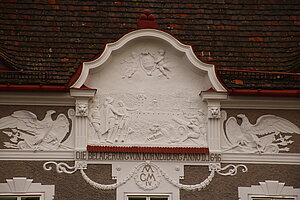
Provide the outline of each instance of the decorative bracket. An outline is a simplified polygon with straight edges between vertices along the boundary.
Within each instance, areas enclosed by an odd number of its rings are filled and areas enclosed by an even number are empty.
[[[248,171],[248,170],[247,166],[241,164],[237,165],[230,164],[225,166],[225,167],[222,168],[220,163],[210,163],[209,166],[209,171],[215,171],[219,174],[225,176],[233,176],[237,174],[239,166],[241,169],[242,167],[242,172],[244,172],[244,173]],[[223,172],[221,171],[226,171],[224,170],[228,170],[227,172]]]
[[[56,171],[59,173],[64,173],[71,174],[75,172],[79,169],[87,169],[87,163],[84,161],[75,161],[75,165],[73,167],[68,165],[68,164],[61,162],[62,163],[57,163],[54,161],[51,161],[44,163],[43,167],[45,171],[50,171],[52,170],[52,166],[49,166],[52,164],[56,166]]]

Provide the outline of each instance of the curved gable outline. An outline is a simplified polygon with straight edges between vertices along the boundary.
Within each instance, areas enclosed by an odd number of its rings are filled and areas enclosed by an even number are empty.
[[[79,77],[76,81],[70,88],[79,88],[83,85],[87,78],[90,70],[99,67],[105,63],[108,59],[113,51],[117,50],[124,46],[124,45],[132,40],[139,38],[146,37],[152,37],[161,39],[167,42],[179,51],[185,53],[189,61],[197,68],[207,73],[210,81],[213,87],[217,91],[222,92],[226,90],[218,79],[218,78],[215,72],[215,66],[212,64],[208,64],[203,62],[197,58],[193,51],[191,46],[183,44],[171,35],[165,32],[155,29],[142,29],[133,31],[125,35],[115,42],[107,44],[103,52],[99,57],[94,60],[87,62],[83,62],[82,70]]]

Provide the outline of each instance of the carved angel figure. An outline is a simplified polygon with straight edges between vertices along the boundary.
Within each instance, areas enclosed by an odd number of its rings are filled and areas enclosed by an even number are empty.
[[[285,119],[274,115],[264,115],[258,118],[255,124],[251,124],[245,114],[240,114],[236,116],[242,120],[241,124],[239,125],[235,117],[230,117],[227,121],[225,126],[227,139],[231,145],[231,147],[225,151],[233,150],[245,152],[268,153],[277,153],[280,151],[289,151],[288,145],[294,142],[290,139],[291,135],[286,134],[296,133],[300,134],[300,129],[296,125]]]
[[[128,58],[124,60],[121,64],[125,64],[127,69],[125,73],[125,76],[123,77],[124,79],[126,75],[129,79],[130,78],[139,70],[140,66],[140,54],[139,54],[134,51],[133,51]]]
[[[4,133],[11,137],[10,142],[4,142],[4,146],[8,148],[24,149],[43,150],[54,150],[63,148],[64,149],[69,148],[61,144],[61,143],[64,138],[69,131],[69,122],[67,118],[64,114],[59,114],[54,122],[51,116],[57,111],[51,110],[47,111],[44,119],[40,121],[35,114],[29,111],[24,110],[20,110],[14,112],[9,116],[4,117],[0,119],[0,129]]]

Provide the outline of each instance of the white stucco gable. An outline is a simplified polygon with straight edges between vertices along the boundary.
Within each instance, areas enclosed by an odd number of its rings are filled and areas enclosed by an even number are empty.
[[[171,60],[174,64],[180,61],[184,61],[186,65],[193,67],[191,69],[202,75],[207,77],[204,84],[211,84],[212,88],[217,91],[226,91],[218,79],[215,72],[215,67],[211,64],[207,64],[198,59],[194,53],[191,46],[183,44],[171,35],[163,31],[158,30],[154,29],[141,29],[139,30],[133,31],[125,35],[116,42],[107,44],[102,54],[96,59],[92,61],[83,63],[83,68],[81,73],[79,77],[76,82],[72,86],[72,88],[79,88],[88,81],[89,81],[91,72],[95,70],[99,70],[103,68],[103,66],[109,62],[111,57],[115,58],[116,54],[120,54],[126,52],[132,53],[131,47],[135,47],[134,43],[135,44],[141,44],[142,49],[147,50],[148,46],[153,46],[157,48],[161,48],[166,47],[180,56]],[[166,49],[166,58],[170,54]]]
[[[107,44],[105,49],[101,56],[91,62],[84,62],[82,72],[72,88],[80,88],[84,85],[89,88],[97,89],[97,93],[89,103],[89,114],[90,127],[88,145],[112,145],[182,147],[208,147],[208,131],[207,120],[208,110],[207,103],[198,95],[202,91],[213,90],[221,93],[226,91],[218,79],[215,73],[214,65],[204,63],[197,58],[193,52],[191,46],[183,44],[166,32],[154,29],[140,29],[127,34],[114,43]]]

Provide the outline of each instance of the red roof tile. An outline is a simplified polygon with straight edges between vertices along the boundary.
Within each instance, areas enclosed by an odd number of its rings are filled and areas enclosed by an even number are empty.
[[[5,66],[20,72],[0,72],[0,83],[27,84],[66,85],[82,62],[91,59],[104,49],[106,43],[116,40],[126,33],[137,28],[137,22],[141,14],[146,8],[150,9],[155,16],[160,28],[170,32],[182,41],[193,46],[196,55],[205,61],[214,63],[218,69],[239,69],[255,71],[300,72],[300,13],[300,2],[293,0],[271,0],[253,1],[231,0],[201,0],[197,1],[163,0],[156,0],[136,1],[132,0],[118,1],[92,1],[48,0],[33,1],[25,0],[20,1],[4,0],[0,2],[0,56]],[[264,76],[263,80],[268,79],[264,84],[261,80],[262,75],[249,75],[248,73],[228,71],[219,71],[220,76],[229,88],[288,88],[293,89],[300,88],[299,75],[292,76],[293,82],[288,78],[280,78],[281,82],[268,76]],[[35,74],[47,74],[50,79],[42,79]],[[24,73],[31,78],[20,81],[16,76],[23,77]]]

